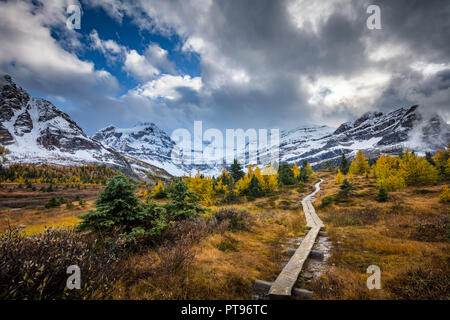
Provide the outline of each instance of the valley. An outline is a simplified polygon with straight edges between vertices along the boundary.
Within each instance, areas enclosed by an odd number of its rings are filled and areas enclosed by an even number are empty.
[[[440,116],[424,114],[418,106],[398,109],[389,113],[369,112],[334,129],[326,126],[308,126],[280,132],[279,163],[241,163],[236,159],[230,166],[219,160],[215,163],[179,165],[170,156],[176,143],[154,123],[142,122],[131,128],[106,127],[90,137],[67,115],[48,101],[32,97],[8,76],[3,76],[0,100],[0,259],[6,267],[1,270],[0,299],[139,299],[158,300],[203,299],[268,299],[267,293],[256,292],[256,279],[272,284],[307,236],[311,221],[303,212],[302,201],[321,181],[321,187],[312,204],[324,225],[316,241],[308,244],[315,252],[315,257],[308,256],[293,287],[315,299],[449,299],[449,187],[450,159],[448,142],[450,135],[449,126]],[[82,269],[85,288],[77,291],[67,291],[65,266],[75,263]],[[381,288],[374,290],[367,288],[368,266],[377,266],[381,271]],[[302,299],[306,296],[290,295],[288,299]],[[258,158],[264,158],[264,153],[259,149]]]

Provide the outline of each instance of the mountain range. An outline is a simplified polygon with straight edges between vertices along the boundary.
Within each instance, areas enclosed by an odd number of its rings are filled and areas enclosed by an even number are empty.
[[[31,96],[7,75],[0,75],[0,144],[10,150],[8,157],[9,163],[19,162],[40,164],[45,163],[57,165],[78,165],[88,163],[95,163],[120,169],[128,174],[145,178],[168,178],[173,175],[179,176],[197,170],[209,175],[216,175],[221,171],[223,161],[199,165],[176,164],[171,158],[171,153],[176,144],[167,133],[151,122],[142,122],[130,128],[119,128],[112,125],[100,130],[90,138],[84,132],[70,116],[60,110],[49,101]],[[420,153],[438,150],[450,142],[450,126],[439,115],[424,113],[421,106],[405,107],[386,114],[379,112],[368,112],[355,120],[341,124],[337,129],[325,126],[308,126],[280,132],[279,162],[300,163],[305,160],[317,167],[327,162],[337,163],[343,153],[352,157],[360,148],[370,157],[382,153],[396,153],[408,148]]]

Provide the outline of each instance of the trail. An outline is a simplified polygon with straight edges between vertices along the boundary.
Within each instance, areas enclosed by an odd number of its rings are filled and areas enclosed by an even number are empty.
[[[312,203],[315,199],[315,196],[320,189],[320,185],[323,181],[323,178],[317,183],[315,185],[315,191],[304,198],[302,202],[303,209],[307,223],[307,227],[311,228],[291,258],[271,286],[269,292],[269,296],[274,297],[289,297],[302,269],[304,264],[310,253],[321,228],[325,226],[316,213]]]

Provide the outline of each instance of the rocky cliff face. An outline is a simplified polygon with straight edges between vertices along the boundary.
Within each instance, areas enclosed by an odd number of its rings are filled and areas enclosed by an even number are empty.
[[[130,173],[132,167],[114,150],[106,148],[100,143],[88,137],[83,131],[71,118],[48,101],[30,96],[26,91],[19,86],[7,75],[2,75],[0,81],[0,143],[8,148],[12,152],[8,157],[10,161],[15,162],[48,163],[65,165],[69,164],[74,165],[86,163],[98,163],[120,168]]]

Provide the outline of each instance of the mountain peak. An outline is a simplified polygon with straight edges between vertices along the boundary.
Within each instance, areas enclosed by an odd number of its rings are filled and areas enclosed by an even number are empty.
[[[4,145],[12,152],[8,158],[11,162],[51,163],[61,165],[87,163],[100,163],[130,170],[129,164],[113,151],[105,148],[100,143],[88,138],[81,128],[65,113],[60,110],[47,100],[31,97],[25,90],[15,83],[10,76],[2,74],[1,78],[0,95],[0,144]]]

